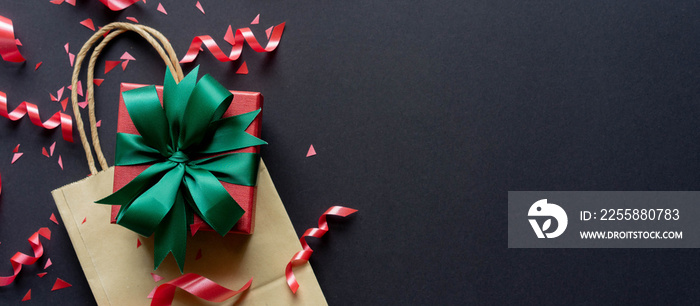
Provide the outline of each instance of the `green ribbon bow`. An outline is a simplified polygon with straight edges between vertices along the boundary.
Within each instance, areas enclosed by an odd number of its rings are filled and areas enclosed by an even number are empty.
[[[115,165],[124,166],[154,163],[122,188],[111,195],[96,202],[101,204],[122,205],[117,217],[117,223],[145,237],[155,234],[154,265],[156,270],[171,251],[182,273],[184,266],[188,224],[193,223],[193,212],[222,236],[228,233],[245,212],[223,187],[220,181],[247,186],[255,186],[259,160],[258,153],[226,153],[207,158],[205,156],[263,144],[267,142],[244,132],[261,110],[221,119],[233,99],[232,94],[208,74],[196,82],[198,66],[180,82],[176,83],[168,68],[165,75],[162,107],[154,85],[123,92],[123,98],[129,114],[140,135],[117,133]]]

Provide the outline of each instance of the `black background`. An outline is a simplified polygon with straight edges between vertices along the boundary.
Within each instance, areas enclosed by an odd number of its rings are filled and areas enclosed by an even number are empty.
[[[132,16],[164,33],[182,57],[194,35],[210,34],[228,51],[222,38],[229,23],[234,29],[249,26],[263,42],[267,27],[288,22],[279,48],[272,54],[258,54],[246,46],[240,61],[220,64],[206,51],[192,64],[183,65],[186,71],[198,64],[228,88],[262,92],[265,97],[262,137],[270,143],[261,152],[298,234],[315,225],[318,217],[328,206],[340,204],[360,210],[353,218],[330,220],[331,233],[311,243],[315,251],[311,263],[330,305],[481,304],[548,304],[581,303],[689,304],[698,302],[698,249],[507,249],[507,190],[698,190],[700,93],[697,77],[700,72],[700,3],[689,1],[391,1],[242,1],[200,0],[207,14],[197,11],[194,0],[161,0],[169,15],[155,11],[159,1],[151,0],[114,13],[96,0],[77,0],[77,6],[51,4],[47,1],[1,1],[0,15],[11,18],[27,64],[0,62],[0,90],[7,93],[11,110],[25,100],[39,105],[43,119],[60,110],[60,104],[49,100],[49,94],[70,83],[71,69],[63,45],[69,41],[72,54],[93,34],[78,22],[91,17],[98,26]],[[63,141],[59,131],[44,131],[25,118],[15,123],[0,117],[0,171],[4,187],[0,200],[0,275],[12,274],[9,259],[16,251],[31,252],[26,239],[42,225],[53,229],[52,240],[45,242],[46,254],[36,265],[25,267],[13,285],[0,288],[0,303],[15,304],[32,288],[32,300],[22,304],[95,304],[65,230],[47,220],[51,213],[58,214],[49,191],[85,177],[89,173],[80,144]],[[101,57],[97,76],[107,80],[95,91],[102,143],[109,160],[113,160],[119,82],[162,83],[163,65],[155,52],[138,36],[128,34],[111,44]],[[118,67],[104,76],[104,60],[117,60],[125,50],[135,57],[124,72]],[[49,292],[57,276],[73,284],[71,288]],[[47,159],[40,152],[56,140],[56,155]],[[10,164],[13,149],[18,142],[24,155],[14,164]],[[53,262],[45,278],[38,278],[47,257]],[[248,63],[249,75],[234,74],[243,60]],[[319,155],[305,158],[312,143]],[[65,169],[58,168],[57,155],[61,155]],[[260,25],[249,25],[260,12]],[[38,72],[33,66],[43,60]]]

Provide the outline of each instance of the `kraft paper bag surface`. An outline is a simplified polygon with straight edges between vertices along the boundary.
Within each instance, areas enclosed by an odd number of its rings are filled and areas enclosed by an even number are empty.
[[[228,234],[223,237],[214,232],[198,231],[194,237],[189,236],[185,269],[184,273],[198,273],[232,290],[237,290],[253,276],[253,281],[249,290],[222,303],[210,303],[178,288],[173,305],[327,305],[325,299],[311,267],[308,263],[295,268],[294,273],[302,286],[295,296],[288,287],[284,273],[286,265],[293,255],[302,249],[290,220],[262,160],[259,169],[257,186],[256,229],[253,235]],[[153,271],[153,238],[145,238],[121,226],[110,223],[111,205],[97,204],[93,202],[112,193],[114,166],[90,177],[55,190],[52,194],[97,303],[101,305],[148,305],[151,300],[146,297],[157,286],[181,275],[173,258],[170,254],[157,270]],[[166,278],[156,283],[152,277],[151,272]],[[137,248],[137,238],[144,244]],[[195,258],[201,249],[201,259]]]

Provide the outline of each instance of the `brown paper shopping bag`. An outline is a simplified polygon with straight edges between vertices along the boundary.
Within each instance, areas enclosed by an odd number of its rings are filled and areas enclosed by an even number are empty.
[[[154,29],[140,25],[114,23],[101,28],[82,48],[75,63],[71,97],[76,121],[92,175],[82,180],[54,190],[52,194],[95,298],[99,305],[145,305],[151,302],[146,298],[157,285],[181,275],[174,259],[170,255],[157,270],[153,271],[153,241],[118,225],[110,223],[110,206],[93,203],[113,192],[114,167],[108,167],[100,148],[95,124],[92,80],[95,62],[100,50],[113,38],[128,30],[137,32],[156,48],[173,75],[177,75],[182,79],[182,71],[172,48],[166,39]],[[291,255],[301,250],[295,231],[273,184],[265,164],[260,162],[257,180],[257,194],[256,229],[253,235],[229,234],[223,237],[214,232],[198,232],[195,237],[188,237],[185,273],[198,273],[228,288],[239,288],[253,276],[253,282],[250,289],[225,303],[240,305],[326,305],[325,299],[309,263],[296,268],[295,274],[304,287],[294,295],[287,286],[284,269]],[[89,61],[87,85],[92,143],[102,170],[97,172],[88,140],[86,136],[77,104],[76,84],[82,61],[90,47],[107,32],[111,32],[95,49]],[[175,296],[174,304],[212,304],[179,290]],[[155,282],[151,272],[164,277],[163,281]],[[137,239],[143,244],[139,248]]]

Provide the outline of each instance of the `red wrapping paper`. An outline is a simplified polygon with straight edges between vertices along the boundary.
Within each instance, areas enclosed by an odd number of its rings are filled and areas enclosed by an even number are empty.
[[[245,211],[243,215],[230,232],[244,234],[252,234],[254,229],[255,203],[255,187],[245,186],[232,184],[225,182],[221,182],[224,187]],[[254,92],[230,91],[234,96],[233,100],[228,110],[224,113],[223,117],[228,117],[253,111],[262,108],[263,98],[260,93]],[[151,165],[147,164],[146,165],[126,166],[116,166],[114,177],[114,191],[118,190],[128,183]],[[117,133],[139,134],[128,114],[122,95],[120,96]],[[256,137],[260,137],[261,125],[261,114],[257,117],[246,130],[246,132]],[[149,85],[122,83],[121,88],[121,92]],[[111,223],[116,223],[116,217],[121,206],[113,205],[111,213]],[[237,152],[259,153],[259,146],[232,151]],[[200,230],[214,231],[206,223],[201,225]],[[162,101],[162,86],[156,86],[160,98]],[[195,214],[195,223],[202,222]]]

